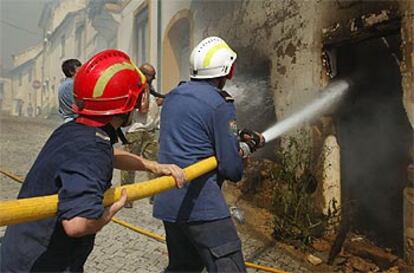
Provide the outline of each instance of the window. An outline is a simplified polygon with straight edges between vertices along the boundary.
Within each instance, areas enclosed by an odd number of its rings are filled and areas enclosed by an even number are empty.
[[[28,81],[29,83],[32,82],[33,72],[33,68],[30,68],[28,75]]]
[[[32,71],[32,77],[35,79],[33,80],[37,80],[37,69],[36,62],[33,66]]]
[[[75,33],[76,47],[76,55],[79,57],[81,57],[83,52],[83,48],[84,40],[83,42],[84,29],[84,25],[82,25],[77,28]]]
[[[0,99],[3,99],[4,95],[4,84],[2,81],[0,84]]]
[[[22,73],[20,72],[18,76],[18,83],[20,87],[22,84]]]
[[[141,64],[147,62],[148,62],[149,56],[149,38],[148,15],[148,8],[145,8],[135,16],[135,44],[136,60],[137,64]]]
[[[65,44],[66,40],[65,39],[65,35],[62,35],[61,38],[61,57],[62,59],[65,55]]]

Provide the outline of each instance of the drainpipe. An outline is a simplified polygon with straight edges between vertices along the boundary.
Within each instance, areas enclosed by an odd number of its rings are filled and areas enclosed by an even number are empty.
[[[157,88],[163,93],[161,89],[162,88],[161,84],[162,72],[161,66],[162,64],[161,60],[162,56],[161,48],[162,40],[162,35],[161,33],[162,29],[161,22],[162,24],[161,15],[161,9],[162,7],[161,0],[157,0],[157,64],[158,72],[157,72],[159,76],[157,78]]]
[[[43,35],[44,39],[43,44],[42,57],[41,76],[41,80],[40,99],[40,109],[39,116],[43,111],[43,95],[45,91],[45,64],[46,48],[47,44],[46,37],[46,33],[47,32],[43,31]]]
[[[408,177],[409,183],[405,188],[403,192],[403,200],[404,234],[404,258],[408,265],[414,265],[414,164],[410,164],[408,168]]]

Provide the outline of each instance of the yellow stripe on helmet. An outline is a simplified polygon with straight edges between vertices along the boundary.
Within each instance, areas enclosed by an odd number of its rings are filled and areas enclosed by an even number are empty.
[[[204,58],[203,65],[204,68],[208,67],[211,61],[211,60],[216,52],[222,49],[227,49],[231,51],[232,51],[230,47],[225,43],[223,42],[224,43],[219,43],[211,48],[209,49]]]
[[[99,78],[94,88],[93,92],[93,96],[94,98],[101,97],[103,94],[106,86],[115,74],[122,70],[128,69],[129,70],[135,70],[135,67],[130,63],[124,62],[122,63],[117,63],[111,66],[104,71]]]
[[[142,72],[131,59],[130,61],[131,63],[135,68],[140,76],[141,80],[142,85],[143,84],[146,83],[146,78],[144,74]]]

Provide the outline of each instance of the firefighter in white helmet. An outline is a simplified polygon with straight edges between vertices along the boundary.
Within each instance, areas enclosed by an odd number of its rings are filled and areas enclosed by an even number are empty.
[[[242,159],[250,154],[264,143],[263,136],[250,130],[239,131],[237,127],[233,99],[223,88],[227,80],[232,78],[237,54],[219,37],[209,37],[200,42],[193,50],[190,58],[191,68],[190,75],[191,81],[182,84],[170,92],[165,99],[161,117],[159,161],[163,163],[174,163],[181,167],[194,163],[204,158],[214,155],[218,161],[218,168],[186,185],[181,189],[175,189],[156,196],[154,206],[154,216],[162,220],[165,226],[169,256],[169,262],[166,272],[201,272],[205,266],[208,272],[246,272],[241,247],[241,243],[231,218],[229,210],[221,191],[221,186],[225,179],[236,182],[241,179],[243,171]]]

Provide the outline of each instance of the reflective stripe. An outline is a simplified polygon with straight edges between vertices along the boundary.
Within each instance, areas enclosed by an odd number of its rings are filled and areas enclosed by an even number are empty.
[[[204,58],[203,65],[204,68],[208,67],[210,63],[212,58],[217,51],[223,49],[227,49],[231,51],[232,51],[230,47],[225,43],[223,42],[224,43],[219,43],[214,46],[213,47],[209,49]]]
[[[123,63],[117,63],[111,66],[104,71],[99,78],[94,88],[93,95],[94,98],[101,97],[103,94],[106,86],[112,77],[117,73],[122,70],[128,69],[129,70],[136,70],[136,68],[133,64],[125,62]]]
[[[96,136],[104,140],[109,141],[110,141],[110,137],[104,135],[99,132],[96,132]]]
[[[136,65],[133,61],[134,60],[130,59],[131,64],[133,65],[138,72],[138,75],[139,73],[141,79],[141,83],[144,84],[146,83],[146,78],[144,74],[142,72]]]

